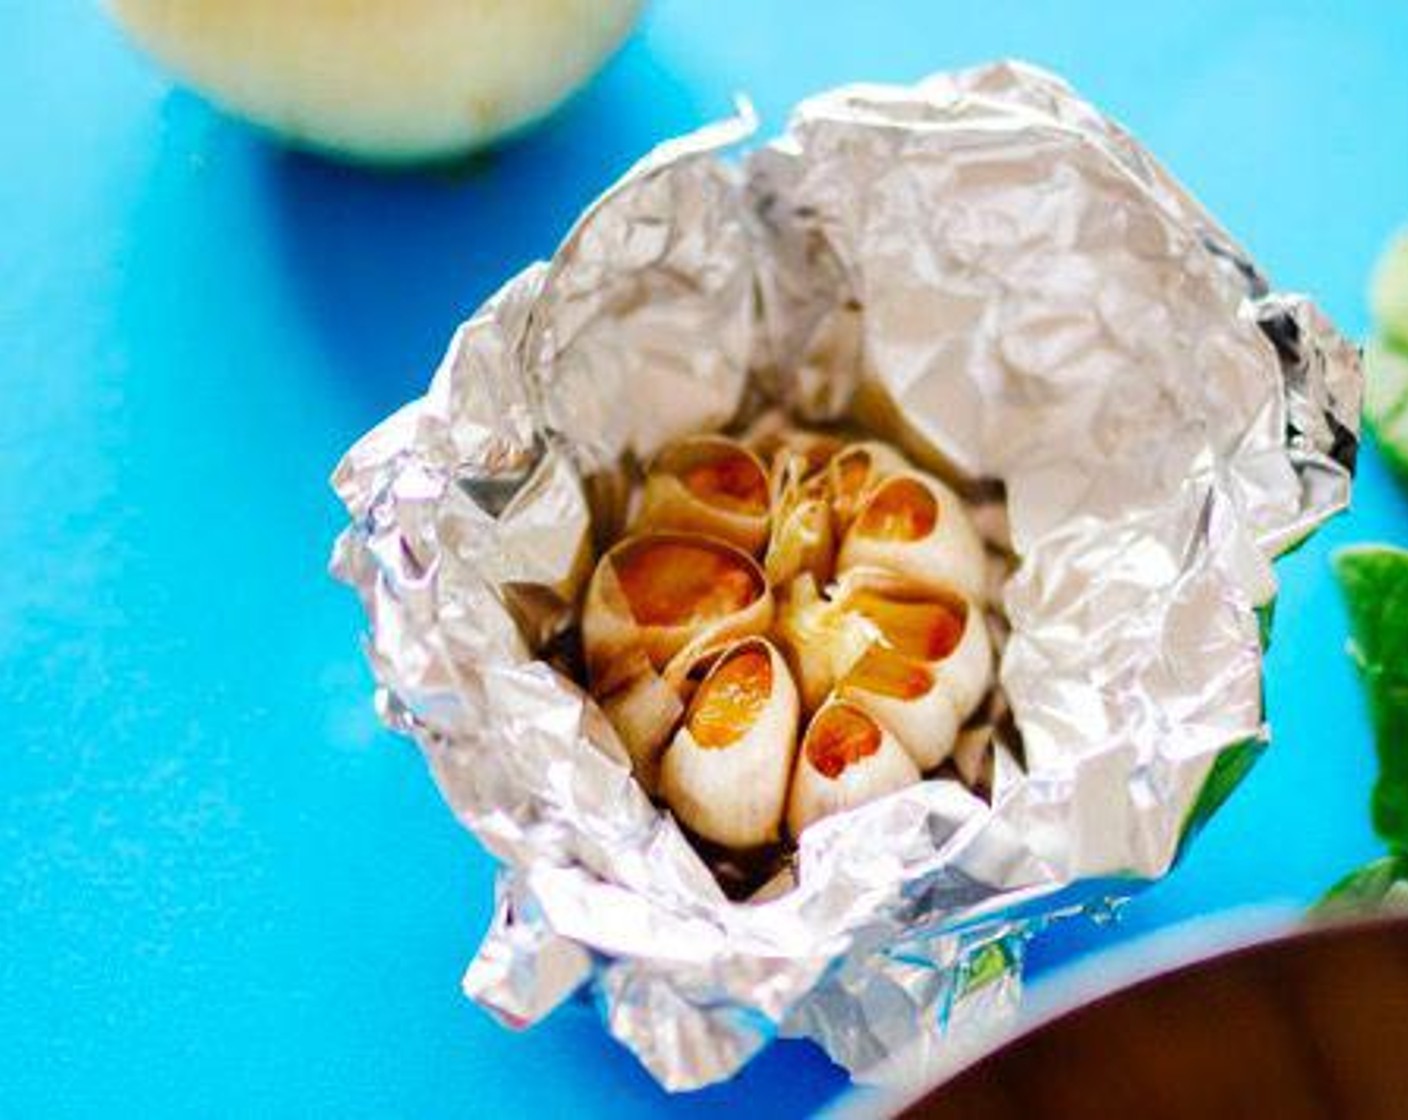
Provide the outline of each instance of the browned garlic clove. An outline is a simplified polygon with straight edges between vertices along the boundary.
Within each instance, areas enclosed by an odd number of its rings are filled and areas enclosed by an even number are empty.
[[[858,806],[920,781],[920,774],[913,760],[886,729],[862,709],[844,700],[831,699],[813,716],[798,752],[787,809],[788,828],[795,837],[817,820]]]
[[[660,792],[681,822],[703,838],[734,849],[752,848],[778,840],[795,746],[799,713],[797,693],[787,666],[776,648],[764,638],[748,638],[731,645],[713,664],[693,695],[685,719],[662,758],[660,774]]]
[[[838,693],[870,713],[894,734],[921,770],[930,770],[951,754],[962,724],[980,704],[992,681],[992,654],[983,615],[970,601],[956,595],[937,595],[907,600],[860,588],[845,596],[841,605],[872,623],[880,636],[839,682]]]
[[[986,587],[986,558],[983,544],[973,527],[958,496],[931,475],[911,469],[890,476],[869,491],[842,542],[837,567],[841,574],[862,566],[888,570],[923,588],[942,591],[955,588],[982,602]]]
[[[908,463],[897,451],[880,442],[867,441],[845,446],[836,452],[826,466],[826,483],[838,532],[844,534],[855,520],[866,497],[883,479],[908,468]]]
[[[768,475],[757,455],[741,443],[722,436],[694,436],[679,441],[662,450],[648,470],[635,527],[637,532],[668,530],[706,534],[723,540],[753,554],[760,550],[769,538],[770,496]]]
[[[582,621],[583,644],[592,691],[599,696],[615,693],[637,671],[632,654],[641,653],[655,670],[660,670],[687,645],[715,644],[737,637],[764,632],[772,622],[773,600],[761,568],[752,557],[729,544],[699,535],[658,533],[627,538],[608,551],[598,564],[587,592]]]

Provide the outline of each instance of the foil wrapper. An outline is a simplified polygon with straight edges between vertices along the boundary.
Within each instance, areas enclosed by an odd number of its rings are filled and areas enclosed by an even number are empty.
[[[333,571],[362,595],[382,718],[419,742],[449,805],[502,864],[495,919],[463,982],[467,994],[510,1025],[529,1025],[584,988],[594,993],[607,1027],[671,1090],[728,1078],[775,1035],[812,1037],[857,1077],[879,1077],[899,1054],[910,1069],[1010,1012],[1019,993],[1023,938],[1057,914],[1106,905],[1162,874],[1264,744],[1262,629],[1276,588],[1271,561],[1349,501],[1361,392],[1357,353],[1305,298],[1274,293],[1232,238],[1144,149],[1054,76],[1006,62],[902,87],[850,86],[803,102],[782,138],[732,158],[754,127],[749,113],[658,147],[586,212],[551,260],[520,273],[458,330],[425,396],[386,420],[349,450],[333,479],[352,521],[335,546]],[[788,878],[747,902],[731,902],[674,822],[633,782],[625,752],[597,706],[542,655],[568,629],[594,554],[617,524],[624,469],[678,435],[718,427],[772,403],[804,422],[856,416],[925,460],[1007,497],[1006,535],[1019,562],[1002,595],[1010,630],[999,675],[1023,750],[999,749],[988,801],[954,781],[930,780],[807,830]]]

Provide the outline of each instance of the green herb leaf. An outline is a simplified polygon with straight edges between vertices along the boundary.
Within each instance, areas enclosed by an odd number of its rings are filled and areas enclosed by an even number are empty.
[[[1408,859],[1401,856],[1388,856],[1375,861],[1347,875],[1332,887],[1315,907],[1315,913],[1329,917],[1348,916],[1367,911],[1387,910],[1408,912]]]
[[[1364,414],[1380,451],[1401,480],[1408,484],[1408,354],[1395,348],[1395,344],[1381,338],[1368,344],[1364,353],[1365,383]]]
[[[1408,551],[1386,546],[1361,546],[1339,551],[1333,562],[1348,607],[1353,638],[1350,649],[1366,687],[1379,761],[1379,773],[1372,804],[1374,826],[1395,856],[1408,857]]]
[[[1408,484],[1408,230],[1403,230],[1388,246],[1378,264],[1371,286],[1370,299],[1377,337],[1368,343],[1365,352],[1365,386],[1364,415],[1382,452],[1392,468]]]
[[[1370,292],[1371,309],[1379,334],[1390,343],[1395,343],[1400,351],[1408,350],[1408,228],[1399,232],[1389,244],[1377,264]]]

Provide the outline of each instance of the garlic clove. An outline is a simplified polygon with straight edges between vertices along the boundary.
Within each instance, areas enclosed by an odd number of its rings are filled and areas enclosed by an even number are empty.
[[[986,588],[986,558],[983,543],[976,533],[958,496],[935,478],[923,472],[908,470],[890,476],[873,488],[863,502],[841,545],[837,567],[841,574],[858,567],[874,567],[889,570],[928,590],[956,588],[981,601]]]
[[[831,498],[832,511],[839,531],[844,534],[854,521],[865,498],[878,483],[895,473],[908,469],[908,463],[897,451],[880,442],[868,441],[845,446],[835,453],[826,466],[827,487]]]
[[[764,563],[769,583],[773,586],[786,586],[805,572],[820,584],[830,579],[834,566],[836,542],[822,474],[810,473],[804,456],[785,449],[773,461],[770,480],[773,506],[772,531]]]
[[[861,615],[847,610],[842,602],[822,597],[812,576],[804,574],[790,584],[781,597],[774,634],[792,669],[801,694],[804,711],[811,713],[819,707],[836,684],[877,640],[877,628]]]
[[[788,828],[795,837],[817,820],[858,806],[920,781],[920,774],[914,762],[891,733],[865,711],[848,701],[832,698],[813,716],[798,752],[787,809]]]
[[[939,765],[953,750],[961,722],[948,691],[939,685],[932,669],[925,664],[877,645],[871,648],[839,684],[836,693],[863,710],[893,734],[921,771],[928,771]]]
[[[635,531],[664,530],[699,533],[719,538],[754,554],[768,541],[770,518],[769,476],[762,463],[752,451],[739,442],[720,436],[697,436],[678,441],[662,451],[648,469]]]
[[[840,608],[859,615],[874,627],[883,646],[915,661],[926,663],[938,685],[950,696],[960,722],[967,719],[986,695],[992,683],[992,649],[983,612],[972,599],[952,592],[925,592],[891,585],[883,590],[862,584],[845,587],[838,599]]]
[[[747,638],[732,645],[714,662],[692,698],[685,719],[662,758],[660,774],[660,793],[681,822],[704,839],[735,849],[747,849],[778,840],[795,746],[799,713],[798,696],[786,664],[775,646],[763,638]]]
[[[657,671],[688,645],[716,644],[740,636],[765,632],[773,620],[773,600],[761,568],[749,554],[712,538],[687,534],[661,533],[627,537],[604,555],[594,572],[583,608],[582,634],[588,673],[594,695],[611,694],[633,675],[631,655],[639,651]]]
[[[765,570],[769,583],[774,586],[787,586],[800,575],[807,574],[817,581],[825,581],[830,578],[834,564],[835,547],[831,516],[826,501],[819,497],[805,498],[778,512],[772,537],[765,559]]]
[[[950,755],[960,728],[986,696],[992,680],[992,651],[983,614],[971,601],[956,595],[902,593],[893,588],[886,594],[864,585],[844,588],[837,603],[840,609],[867,620],[876,635],[875,643],[851,666],[838,685],[839,692],[875,717],[894,734],[922,770],[930,770]]]

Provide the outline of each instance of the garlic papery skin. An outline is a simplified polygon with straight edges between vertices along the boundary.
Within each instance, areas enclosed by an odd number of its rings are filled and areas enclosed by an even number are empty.
[[[686,710],[677,691],[646,662],[640,671],[629,679],[614,692],[600,698],[600,705],[622,742],[630,758],[634,775],[646,791],[653,795],[658,787],[660,757]]]
[[[796,837],[817,820],[861,805],[920,781],[920,773],[915,763],[891,733],[864,710],[845,700],[833,698],[825,703],[811,719],[797,754],[787,808],[788,830]]]
[[[635,675],[632,654],[641,654],[659,671],[688,644],[717,643],[767,630],[773,619],[773,599],[761,569],[750,555],[721,541],[699,535],[661,533],[627,537],[606,553],[596,567],[583,606],[582,637],[592,692],[599,696],[613,693]]]
[[[737,441],[720,436],[695,436],[678,441],[661,451],[648,470],[635,526],[636,532],[670,530],[711,535],[755,554],[768,542],[770,525],[770,486],[767,472],[757,455]]]
[[[840,547],[836,571],[842,575],[857,567],[882,568],[903,577],[917,586],[933,590],[958,589],[980,602],[985,598],[987,570],[985,549],[956,493],[925,472],[907,470],[890,476],[873,488],[865,498]]]
[[[799,715],[798,695],[787,666],[777,648],[763,638],[748,638],[734,644],[718,657],[695,691],[683,722],[664,754],[660,771],[660,793],[680,821],[701,838],[735,849],[754,848],[778,840],[796,744]]]
[[[830,510],[824,497],[805,497],[776,513],[772,537],[765,559],[765,572],[771,586],[785,586],[804,573],[819,583],[830,579],[834,565],[835,547]]]

